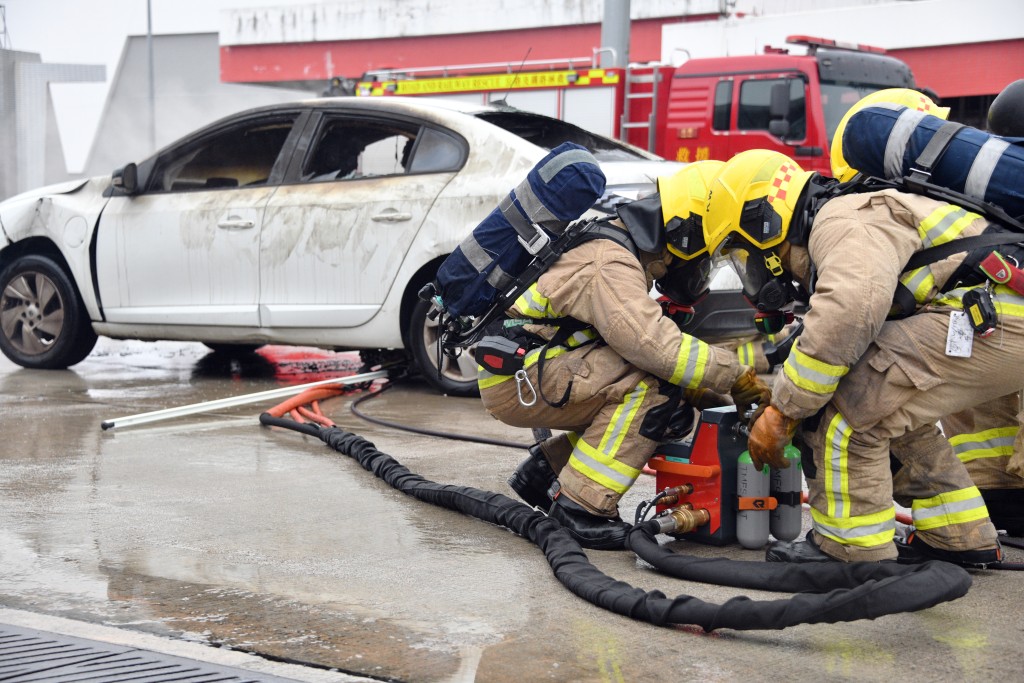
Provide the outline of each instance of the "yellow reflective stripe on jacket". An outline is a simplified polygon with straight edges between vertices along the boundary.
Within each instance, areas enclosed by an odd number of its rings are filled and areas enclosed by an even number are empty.
[[[850,371],[848,366],[832,365],[816,359],[800,351],[798,341],[784,364],[784,373],[797,387],[817,394],[826,395],[834,393],[841,378]]]
[[[991,296],[997,315],[1005,315],[1024,318],[1024,297],[1004,285],[996,285],[992,290]],[[935,299],[934,303],[940,305],[958,309],[963,309],[962,298],[967,292],[978,287],[966,287],[952,290]]]
[[[977,459],[1009,456],[1013,454],[1014,442],[1019,428],[1018,426],[994,428],[974,433],[967,433],[953,436],[949,440],[957,457],[964,463]]]
[[[840,544],[862,547],[872,547],[892,542],[895,534],[895,508],[891,507],[879,512],[866,515],[842,518],[831,517],[813,508],[811,510],[812,521],[815,532]]]
[[[848,443],[853,430],[841,414],[837,413],[828,425],[825,442],[824,463],[824,486],[827,504],[827,515],[831,518],[848,518],[850,511],[848,465]]]
[[[737,352],[738,360],[741,365],[753,366],[755,362],[755,351],[754,342],[748,342],[737,346]]]
[[[952,204],[946,204],[936,209],[918,225],[918,231],[924,248],[947,243],[959,237],[963,230],[981,216]],[[899,281],[912,293],[915,300],[919,305],[927,304],[936,284],[930,266],[926,265],[900,275]]]
[[[525,316],[536,319],[545,318],[556,318],[561,316],[550,307],[550,300],[541,294],[537,288],[537,283],[535,282],[524,292],[517,299],[514,306]]]
[[[629,489],[642,472],[615,459],[624,437],[637,414],[649,390],[647,384],[642,382],[632,392],[624,397],[623,401],[617,408],[597,447],[593,447],[580,438],[575,441],[573,451],[569,459],[568,466],[592,481],[621,495]]]
[[[708,360],[709,350],[708,345],[693,337],[683,333],[676,365],[672,375],[668,380],[673,384],[679,385],[689,389],[697,388],[702,384]]]
[[[929,266],[924,266],[903,274],[898,280],[913,294],[915,301],[919,304],[923,304],[927,303],[929,296],[935,287],[935,282],[934,277]]]
[[[928,530],[980,520],[988,517],[987,507],[977,487],[971,487],[944,493],[925,499],[914,500],[912,504],[912,515],[915,527],[919,530]]]
[[[971,223],[981,217],[979,214],[973,213],[953,204],[947,204],[936,209],[919,224],[918,229],[919,234],[925,247],[928,247],[945,243],[957,238]]]

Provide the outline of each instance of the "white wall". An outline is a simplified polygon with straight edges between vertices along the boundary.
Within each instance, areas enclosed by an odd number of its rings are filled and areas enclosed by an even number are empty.
[[[1024,2],[1018,0],[919,0],[908,2],[866,3],[860,6],[796,12],[791,14],[776,14],[733,16],[717,22],[680,23],[664,27],[662,33],[662,61],[679,64],[687,51],[691,58],[762,53],[766,45],[783,48],[788,35],[813,35],[847,42],[864,43],[890,49],[995,41],[1024,37]]]

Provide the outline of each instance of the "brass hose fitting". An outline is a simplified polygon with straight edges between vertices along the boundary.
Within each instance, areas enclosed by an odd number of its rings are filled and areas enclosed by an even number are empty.
[[[689,506],[682,506],[673,509],[667,513],[655,518],[659,525],[659,533],[670,534],[681,534],[690,532],[702,525],[710,522],[710,512],[706,509],[693,509]]]
[[[687,483],[671,488],[665,489],[664,495],[659,501],[659,503],[668,506],[678,503],[681,497],[693,493],[694,487],[692,483]]]

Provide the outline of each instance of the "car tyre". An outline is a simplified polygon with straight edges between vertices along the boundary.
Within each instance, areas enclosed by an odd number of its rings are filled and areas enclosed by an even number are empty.
[[[430,320],[427,315],[431,309],[431,303],[419,299],[412,311],[408,335],[409,339],[408,348],[416,368],[426,381],[443,394],[466,397],[480,395],[477,383],[478,369],[474,348],[464,350],[456,360],[442,355],[441,362],[441,373],[438,372],[438,348],[437,343],[439,328],[436,320]]]
[[[0,350],[13,362],[24,367],[39,369],[62,369],[79,362],[89,355],[98,340],[76,287],[61,267],[51,258],[39,255],[18,257],[0,272]]]

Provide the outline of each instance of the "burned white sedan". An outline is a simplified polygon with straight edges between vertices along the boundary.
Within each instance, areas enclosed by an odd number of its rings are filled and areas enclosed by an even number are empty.
[[[13,197],[0,204],[0,350],[15,363],[30,368],[65,368],[86,358],[100,335],[121,339],[199,341],[216,350],[245,350],[272,343],[361,350],[406,349],[428,380],[447,393],[464,394],[475,389],[476,365],[470,353],[436,371],[431,323],[416,292],[434,276],[439,264],[548,150],[567,140],[583,145],[601,162],[611,192],[632,198],[681,166],[552,118],[498,106],[484,107],[396,97],[319,99],[250,110],[225,118],[172,144],[138,164],[131,163],[109,176],[69,182]]]

